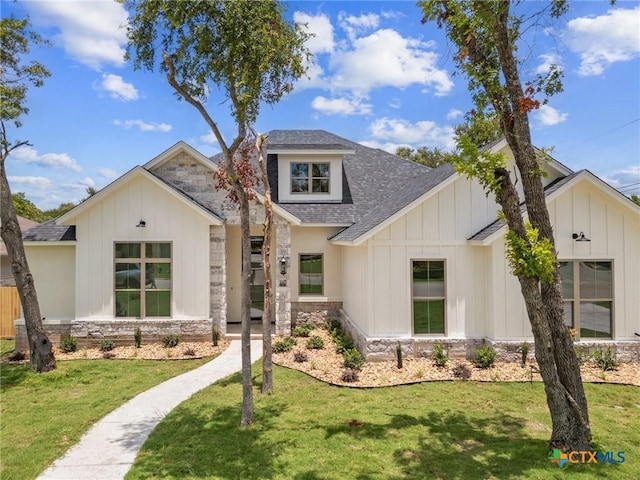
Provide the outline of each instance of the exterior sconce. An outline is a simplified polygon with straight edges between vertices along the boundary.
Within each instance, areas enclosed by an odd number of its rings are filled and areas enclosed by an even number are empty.
[[[286,275],[287,271],[287,269],[286,271],[288,261],[287,257],[283,255],[280,259],[279,261],[281,269],[280,271],[281,275]]]
[[[142,227],[142,228],[146,227],[146,223],[142,218],[136,226],[137,227]]]
[[[584,232],[581,231],[580,233],[574,233],[572,234],[572,238],[577,242],[590,242],[591,240],[585,236]]]

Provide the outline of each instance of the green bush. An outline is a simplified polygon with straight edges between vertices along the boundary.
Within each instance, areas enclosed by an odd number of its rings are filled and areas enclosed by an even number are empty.
[[[217,326],[214,324],[211,329],[212,338],[212,342],[213,346],[218,346],[220,336],[220,332]]]
[[[338,320],[334,319],[331,319],[326,322],[326,327],[332,336],[335,336],[336,331],[337,332],[341,333],[342,332],[342,328],[341,324]]]
[[[309,337],[311,331],[315,330],[315,326],[312,322],[308,322],[302,324],[295,327],[293,331],[293,336],[298,337]]]
[[[289,336],[277,341],[272,345],[272,349],[273,353],[283,353],[292,350],[296,343],[295,339]]]
[[[476,351],[475,363],[477,367],[485,369],[491,367],[495,362],[497,352],[494,347],[489,345],[489,346],[478,348]]]
[[[320,349],[324,348],[324,342],[322,338],[318,336],[313,336],[309,337],[306,343],[306,347],[309,349]]]
[[[336,334],[333,338],[336,345],[336,353],[344,354],[344,352],[355,348],[354,342],[348,335],[341,331]]]
[[[111,340],[106,339],[108,340],[103,340],[100,345],[100,351],[104,352],[108,352],[114,349],[115,347],[115,343]]]
[[[141,347],[142,337],[142,333],[140,327],[137,327],[134,333],[134,342],[135,348],[139,348]]]
[[[589,358],[589,355],[584,347],[580,346],[575,346],[575,351],[578,362],[581,365],[585,363]]]
[[[403,355],[402,346],[399,341],[398,343],[397,341],[396,350],[397,369],[402,369],[403,367]]]
[[[344,361],[343,366],[348,369],[356,370],[360,370],[366,361],[357,348],[351,348],[353,349],[347,350],[343,353]]]
[[[432,359],[435,366],[440,367],[445,367],[447,362],[449,358],[445,352],[444,347],[441,342],[437,342],[434,346],[432,354]]]
[[[61,341],[60,346],[60,350],[65,353],[69,353],[77,351],[77,337],[70,335],[65,335]]]
[[[607,351],[603,351],[602,348],[597,349],[593,354],[593,359],[598,366],[600,368],[604,371],[610,371],[615,370],[618,365],[617,357],[616,353],[612,351],[611,347],[607,347]]]
[[[521,355],[521,367],[524,368],[526,364],[528,353],[528,344],[525,342],[523,342],[520,347]]]
[[[172,348],[176,347],[179,343],[180,341],[179,336],[174,334],[170,334],[162,338],[162,343],[165,349],[166,348]]]

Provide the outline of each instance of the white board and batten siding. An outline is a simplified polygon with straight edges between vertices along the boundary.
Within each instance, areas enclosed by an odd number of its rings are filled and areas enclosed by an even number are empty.
[[[430,196],[407,213],[376,234],[361,247],[345,247],[345,257],[344,309],[361,327],[367,336],[392,336],[405,337],[413,335],[412,316],[412,260],[445,260],[446,316],[446,337],[461,338],[482,336],[487,311],[486,298],[488,257],[486,250],[468,245],[467,239],[496,218],[497,208],[477,184],[458,178]]]
[[[209,222],[185,203],[176,201],[174,197],[146,178],[138,176],[123,185],[115,192],[79,214],[75,219],[77,243],[76,270],[76,318],[114,318],[114,246],[116,242],[172,242],[172,317],[180,319],[209,318]],[[146,221],[146,228],[136,227],[140,220]]]

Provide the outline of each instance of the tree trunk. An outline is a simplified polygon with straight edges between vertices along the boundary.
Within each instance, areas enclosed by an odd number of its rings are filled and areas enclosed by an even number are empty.
[[[249,216],[249,201],[247,193],[241,187],[235,189],[238,195],[241,224],[242,264],[241,279],[242,283],[241,290],[241,314],[242,384],[242,412],[241,425],[245,427],[250,426],[253,422],[253,403],[252,386],[251,363],[251,318],[250,314],[251,304],[250,290],[251,280],[251,250]]]
[[[262,248],[262,259],[265,282],[264,287],[264,306],[262,319],[263,333],[263,373],[262,394],[267,395],[273,391],[272,351],[271,334],[271,322],[274,317],[274,313],[270,256],[273,225],[273,208],[271,196],[271,191],[264,159],[262,145],[262,139],[258,137],[258,160],[265,192],[264,197],[265,218],[264,225],[264,238]]]
[[[24,249],[21,232],[13,204],[12,197],[5,170],[5,163],[6,153],[3,151],[0,163],[0,218],[2,225],[0,229],[1,235],[6,247],[12,266],[12,270],[22,305],[30,351],[30,367],[32,371],[40,373],[55,369],[56,365],[51,343],[42,326],[42,320],[33,277],[30,271]]]
[[[528,309],[531,303],[539,301],[542,308],[539,313],[529,314],[535,336],[541,336],[543,351],[538,359],[538,347],[535,352],[542,372],[551,377],[549,385],[545,382],[548,403],[552,415],[553,429],[549,447],[565,451],[590,449],[591,438],[587,402],[583,387],[579,365],[570,335],[563,321],[563,304],[560,278],[556,267],[553,282],[542,282],[534,289],[521,287]],[[505,136],[512,150],[521,178],[528,216],[532,226],[538,230],[541,239],[546,238],[555,246],[553,230],[547,208],[545,195],[540,173],[541,168],[531,141],[527,109],[522,107],[524,97],[507,25],[508,7],[501,11],[493,33],[507,89],[507,100],[510,106],[510,115],[503,118]],[[519,203],[517,195],[511,202]]]

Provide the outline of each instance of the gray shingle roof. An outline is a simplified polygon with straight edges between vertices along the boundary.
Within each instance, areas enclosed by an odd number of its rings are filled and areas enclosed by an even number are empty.
[[[23,241],[76,241],[76,227],[72,225],[56,225],[55,220],[51,220],[31,228],[23,234]]]
[[[502,220],[496,220],[472,236],[467,240],[474,241],[483,241],[506,225],[506,222]],[[580,173],[584,170],[580,170],[569,175],[556,180],[550,184],[544,189],[546,197],[568,183]],[[520,206],[521,211],[524,215],[526,211],[526,205],[523,201]]]

